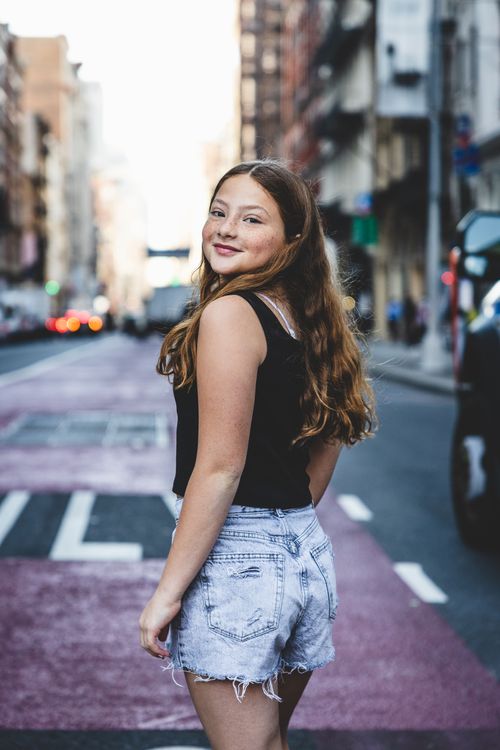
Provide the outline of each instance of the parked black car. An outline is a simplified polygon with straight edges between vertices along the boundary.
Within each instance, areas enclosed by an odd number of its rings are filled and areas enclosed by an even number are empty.
[[[475,547],[500,547],[500,212],[472,211],[458,224],[458,240],[450,255],[450,263],[453,274],[452,303],[452,333],[457,401],[457,414],[452,443],[451,460],[451,479],[453,506],[459,532],[464,542]]]

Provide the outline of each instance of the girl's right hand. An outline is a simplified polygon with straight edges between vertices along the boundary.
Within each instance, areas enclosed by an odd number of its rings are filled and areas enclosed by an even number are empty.
[[[157,639],[163,641],[167,639],[169,628],[171,622],[179,612],[181,608],[181,600],[171,602],[167,601],[157,591],[149,601],[143,611],[139,619],[140,633],[140,645],[151,655],[158,658],[170,657],[170,653],[165,649],[159,646]]]

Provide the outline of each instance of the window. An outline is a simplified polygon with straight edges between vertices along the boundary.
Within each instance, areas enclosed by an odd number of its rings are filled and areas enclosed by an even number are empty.
[[[243,57],[254,57],[255,55],[256,42],[255,35],[247,32],[242,33],[240,43],[241,53]]]

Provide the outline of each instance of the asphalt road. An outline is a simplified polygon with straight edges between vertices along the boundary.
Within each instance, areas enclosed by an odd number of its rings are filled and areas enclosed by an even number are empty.
[[[447,601],[433,605],[500,682],[500,552],[479,552],[465,546],[459,538],[453,516],[449,480],[449,458],[452,428],[455,417],[455,404],[452,396],[440,395],[380,379],[376,384],[380,425],[377,437],[344,452],[333,481],[337,494],[350,493],[358,496],[373,514],[371,519],[363,522],[366,529],[394,562],[404,561],[419,563],[429,577],[448,597]]]
[[[117,334],[50,352],[43,346],[25,344],[12,347],[0,379],[0,633],[5,647],[0,656],[0,748],[113,748],[209,747],[185,687],[180,689],[137,644],[137,618],[161,571],[173,527],[171,486],[175,443],[175,407],[168,382],[153,372],[160,339],[137,341]],[[452,516],[447,467],[454,399],[380,380],[377,385],[380,426],[375,438],[342,452],[333,481],[318,508],[319,519],[334,542],[340,603],[333,634],[337,655],[335,662],[315,672],[292,721],[290,747],[299,750],[335,748],[474,748],[487,750],[500,747],[500,629],[499,554],[473,552],[460,542]]]
[[[99,334],[99,336],[75,336],[62,335],[26,342],[20,342],[3,343],[0,347],[0,374],[10,372],[54,356],[86,345],[110,334]]]

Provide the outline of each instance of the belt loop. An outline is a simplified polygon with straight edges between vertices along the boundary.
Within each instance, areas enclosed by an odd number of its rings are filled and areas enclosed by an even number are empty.
[[[284,514],[283,510],[279,508],[275,508],[274,511],[277,516],[283,518],[285,514]]]

